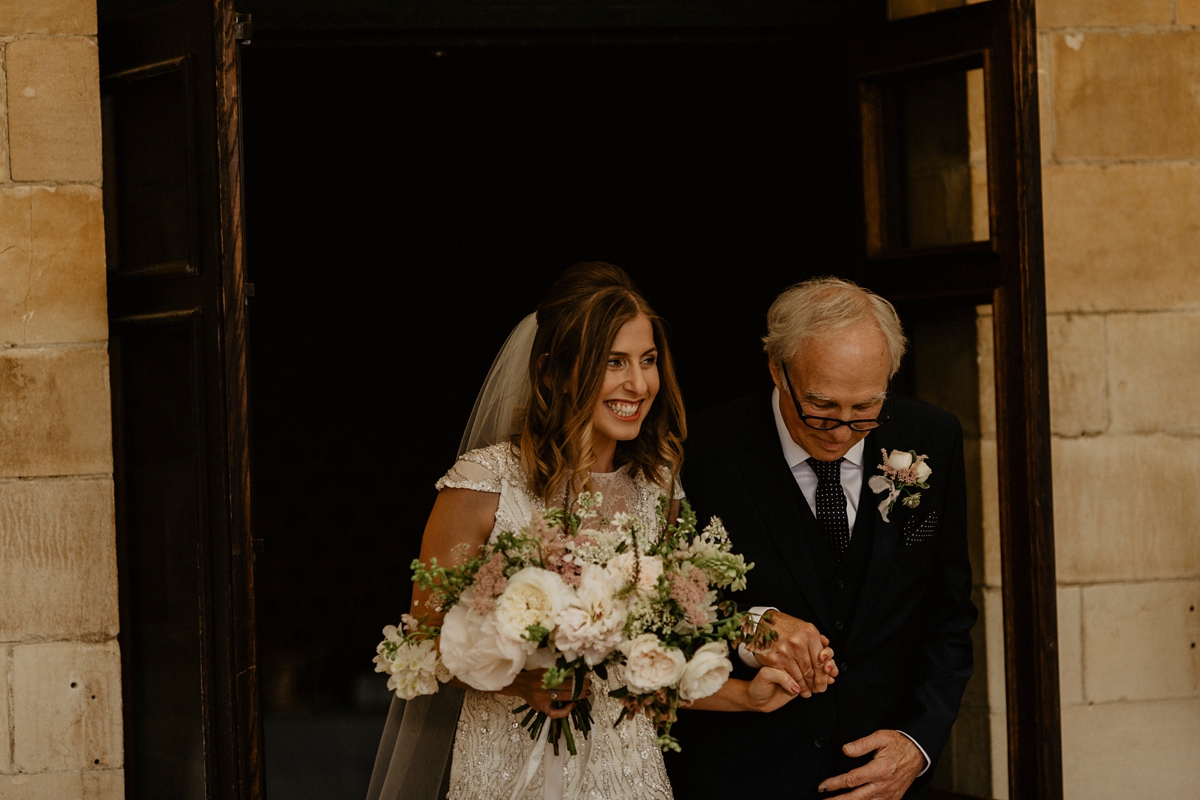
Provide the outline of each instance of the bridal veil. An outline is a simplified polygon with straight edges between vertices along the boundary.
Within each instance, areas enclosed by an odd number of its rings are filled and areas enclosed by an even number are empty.
[[[460,689],[443,684],[437,693],[406,701],[393,697],[378,751],[366,800],[439,800],[448,784],[450,758],[464,692]],[[528,363],[537,327],[536,314],[529,314],[513,329],[493,363],[478,395],[459,447],[459,456],[474,449],[507,440],[513,432],[517,410],[525,405],[529,398]]]

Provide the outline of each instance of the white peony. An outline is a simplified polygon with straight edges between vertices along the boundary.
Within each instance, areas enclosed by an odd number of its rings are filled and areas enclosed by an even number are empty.
[[[527,642],[509,636],[499,630],[495,612],[482,617],[472,609],[474,589],[468,588],[461,596],[459,602],[447,613],[442,627],[440,646],[442,662],[451,674],[474,688],[484,691],[497,691],[509,685],[524,666],[528,655]]]
[[[706,644],[699,648],[687,663],[679,680],[680,697],[684,700],[694,700],[710,696],[720,689],[731,673],[733,666],[728,656],[728,645],[723,641],[715,641]]]
[[[893,450],[888,457],[888,461],[889,465],[898,470],[905,469],[912,465],[913,458],[911,453],[897,450]]]
[[[921,461],[915,468],[916,477],[918,482],[924,483],[932,472],[931,469],[925,461]]]
[[[579,585],[572,603],[555,618],[554,644],[570,662],[582,655],[589,666],[594,666],[604,660],[624,639],[623,631],[628,607],[614,596],[624,587],[625,579],[619,572],[587,563],[582,568]]]
[[[618,555],[609,562],[608,569],[619,571],[626,582],[633,582],[636,573],[638,591],[643,594],[653,593],[656,589],[658,580],[662,574],[664,567],[661,559],[654,556],[636,556],[631,550]]]
[[[644,633],[636,638],[623,643],[619,648],[626,657],[625,674],[629,690],[634,694],[646,694],[677,683],[686,665],[686,658],[682,652],[675,648],[664,648],[657,637],[652,633]]]
[[[528,645],[530,652],[537,644],[524,640],[529,626],[538,625],[548,630],[552,628],[556,617],[573,599],[574,591],[565,584],[557,573],[535,567],[527,567],[509,578],[507,586],[497,600],[494,614],[498,631],[511,639]]]

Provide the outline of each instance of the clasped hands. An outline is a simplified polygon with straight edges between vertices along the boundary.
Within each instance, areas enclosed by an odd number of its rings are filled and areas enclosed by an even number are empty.
[[[843,774],[826,779],[818,787],[819,792],[854,789],[840,796],[841,800],[896,800],[902,796],[925,765],[925,758],[914,742],[902,733],[892,730],[881,730],[845,745],[842,751],[849,757],[860,757],[874,753],[870,762]],[[757,661],[765,666],[786,671],[801,688],[801,696],[806,698],[824,691],[835,681],[838,671],[828,639],[811,623],[776,611],[768,611],[759,622],[774,633],[762,648],[753,651]]]
[[[759,623],[760,628],[765,627],[771,634],[755,637],[763,644],[751,650],[761,665],[787,672],[800,689],[800,696],[806,698],[823,691],[835,681],[838,671],[828,639],[811,623],[774,610],[765,613]]]

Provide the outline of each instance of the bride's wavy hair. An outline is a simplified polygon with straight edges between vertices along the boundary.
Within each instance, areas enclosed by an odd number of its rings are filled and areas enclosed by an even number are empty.
[[[591,447],[593,411],[601,395],[611,348],[621,327],[641,314],[650,320],[658,353],[659,391],[635,440],[618,442],[613,466],[630,465],[631,475],[639,475],[668,492],[682,465],[686,425],[684,407],[672,362],[665,327],[624,270],[603,262],[582,262],[571,267],[552,284],[537,309],[537,330],[529,362],[530,401],[520,414],[519,433],[513,435],[532,493],[549,505],[560,503],[567,492],[585,486],[595,460]]]

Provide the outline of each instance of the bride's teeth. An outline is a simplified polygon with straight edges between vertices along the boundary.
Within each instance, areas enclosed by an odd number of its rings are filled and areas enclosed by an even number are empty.
[[[612,411],[619,416],[626,417],[630,417],[637,413],[639,406],[636,404],[620,403],[610,400],[607,404]]]

